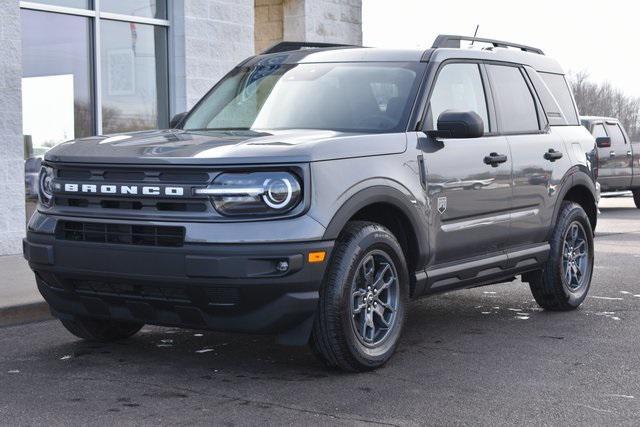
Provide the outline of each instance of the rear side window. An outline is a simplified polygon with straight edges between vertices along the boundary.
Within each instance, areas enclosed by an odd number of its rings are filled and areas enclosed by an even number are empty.
[[[485,132],[489,131],[488,111],[484,88],[478,64],[466,63],[446,64],[439,73],[430,99],[429,110],[429,115],[427,119],[427,129],[436,130],[437,120],[441,113],[447,110],[474,111],[483,119]]]
[[[607,137],[607,133],[606,132],[603,124],[599,124],[595,125],[593,131],[594,138]]]
[[[607,130],[611,138],[611,141],[612,145],[625,145],[626,143],[624,135],[621,130],[618,124],[607,124]]]
[[[536,105],[532,94],[519,68],[510,66],[488,65],[487,69],[491,78],[492,86],[499,113],[500,121],[502,125],[502,132],[507,133],[532,133],[540,131]]]
[[[546,84],[535,70],[528,67],[525,67],[526,72],[530,79],[538,96],[548,120],[549,124],[553,126],[567,125],[568,124],[557,101],[551,93]]]
[[[557,101],[568,124],[571,125],[579,125],[579,122],[577,113],[569,87],[563,75],[547,73],[539,73],[549,89]]]

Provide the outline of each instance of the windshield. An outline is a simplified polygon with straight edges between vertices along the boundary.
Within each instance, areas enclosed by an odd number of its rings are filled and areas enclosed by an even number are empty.
[[[418,76],[422,64],[412,63],[341,63],[273,64],[273,58],[267,58],[254,66],[237,68],[220,82],[192,112],[188,117],[183,128],[187,130],[252,130],[317,129],[350,132],[395,132],[404,130],[417,88]]]

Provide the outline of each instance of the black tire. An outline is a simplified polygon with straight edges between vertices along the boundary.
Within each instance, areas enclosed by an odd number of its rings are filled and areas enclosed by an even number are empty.
[[[144,325],[135,323],[120,322],[114,321],[85,318],[76,317],[72,320],[60,320],[65,328],[74,335],[82,339],[99,342],[111,342],[126,339],[136,334]]]
[[[401,247],[394,235],[383,226],[368,222],[355,221],[348,224],[337,241],[320,292],[320,301],[310,340],[311,349],[327,366],[353,372],[366,371],[380,367],[388,361],[395,351],[404,325],[409,289],[409,281],[405,258]],[[373,294],[363,289],[369,283],[385,283],[377,285],[382,290]],[[373,327],[366,326],[371,318]],[[362,324],[356,325],[358,319],[362,319]],[[373,269],[367,269],[367,265],[372,265]],[[359,307],[354,307],[357,299]],[[371,334],[371,342],[366,342]],[[393,305],[395,310],[388,309]]]
[[[554,311],[567,311],[577,309],[586,298],[589,290],[593,273],[594,247],[593,234],[590,222],[585,212],[581,206],[572,202],[563,202],[559,214],[550,242],[551,249],[549,257],[543,270],[539,272],[531,273],[527,276],[532,293],[537,303],[544,309]],[[584,245],[586,249],[585,257],[580,258],[588,262],[583,268],[579,268],[575,271],[584,270],[579,281],[572,276],[568,281],[566,272],[572,268],[565,263],[571,259],[569,254],[565,259],[564,253],[575,253],[571,241],[566,241],[571,250],[565,252],[565,240],[569,232],[575,229],[584,233]]]
[[[633,192],[633,196],[635,204],[638,209],[640,209],[640,190],[634,190]]]

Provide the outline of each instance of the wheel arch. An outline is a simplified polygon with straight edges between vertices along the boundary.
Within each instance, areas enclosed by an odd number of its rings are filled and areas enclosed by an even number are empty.
[[[597,213],[596,190],[595,184],[592,178],[584,171],[579,170],[567,176],[562,187],[556,204],[554,208],[553,223],[550,229],[551,234],[556,225],[559,212],[563,201],[571,201],[580,205],[585,211],[591,224],[592,230],[595,230],[597,223]]]
[[[379,223],[388,228],[398,238],[406,257],[410,275],[425,266],[428,258],[427,230],[425,226],[425,219],[421,216],[417,203],[412,203],[409,197],[396,188],[379,185],[361,190],[349,198],[335,214],[328,225],[323,238],[329,240],[337,239],[348,222],[354,220],[365,220]]]

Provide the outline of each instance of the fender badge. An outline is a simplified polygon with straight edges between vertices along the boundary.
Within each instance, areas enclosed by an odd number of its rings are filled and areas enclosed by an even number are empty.
[[[438,211],[441,215],[444,214],[447,208],[447,197],[438,197],[437,202],[437,209]]]

